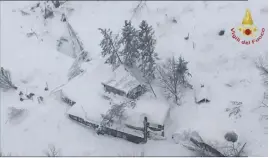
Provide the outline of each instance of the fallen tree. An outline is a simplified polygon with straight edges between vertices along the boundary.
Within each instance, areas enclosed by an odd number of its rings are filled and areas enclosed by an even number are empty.
[[[188,141],[184,143],[181,144],[196,155],[194,156],[200,156],[205,157],[203,156],[210,157],[236,157],[245,156],[244,153],[244,149],[246,145],[246,143],[245,142],[242,146],[241,143],[237,143],[235,142],[237,142],[238,137],[236,133],[232,132],[230,132],[226,133],[224,137],[228,142],[228,144],[222,145],[224,147],[220,147],[212,144],[203,140],[200,135],[196,132],[194,132],[195,134],[194,136],[193,133],[189,135]],[[234,144],[236,143],[237,144],[237,145]]]
[[[10,89],[15,89],[16,91],[17,87],[12,83],[11,79],[11,76],[9,71],[4,69],[5,68],[1,67],[0,76],[0,88],[7,90]]]

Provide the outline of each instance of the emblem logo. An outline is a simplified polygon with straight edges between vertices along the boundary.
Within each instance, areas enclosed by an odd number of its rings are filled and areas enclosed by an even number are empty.
[[[260,41],[264,35],[265,32],[265,28],[260,29],[256,26],[255,25],[253,21],[251,13],[249,9],[247,9],[241,25],[240,26],[236,28],[232,28],[231,30],[232,36],[233,39],[239,43],[247,45],[254,44]]]

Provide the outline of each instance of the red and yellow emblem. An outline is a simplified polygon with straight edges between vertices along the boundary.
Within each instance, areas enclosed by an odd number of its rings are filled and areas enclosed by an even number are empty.
[[[251,13],[249,9],[246,9],[246,12],[241,25],[237,28],[231,28],[232,38],[239,43],[246,45],[249,45],[254,44],[260,41],[263,37],[265,33],[265,28],[261,28],[259,31],[258,29],[254,24]],[[240,33],[241,35],[237,34]],[[258,35],[258,36],[255,35],[259,34]]]
[[[247,8],[245,15],[243,19],[242,24],[243,25],[239,26],[238,30],[245,36],[252,37],[256,37],[257,27],[254,25],[250,10],[248,9]]]

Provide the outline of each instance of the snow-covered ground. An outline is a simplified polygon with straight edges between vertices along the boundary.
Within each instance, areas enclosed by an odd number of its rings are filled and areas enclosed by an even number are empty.
[[[56,148],[61,149],[61,155],[66,156],[138,156],[143,152],[145,156],[192,156],[191,152],[179,144],[175,144],[170,136],[179,129],[196,129],[204,138],[223,142],[225,132],[233,130],[238,134],[240,142],[247,142],[246,149],[248,156],[268,156],[267,121],[260,121],[260,112],[252,110],[260,105],[265,90],[259,71],[255,66],[254,61],[264,52],[268,51],[268,13],[267,0],[251,0],[247,2],[152,2],[147,2],[145,7],[134,16],[132,10],[139,2],[102,1],[82,2],[67,2],[75,9],[69,19],[73,27],[83,42],[86,50],[89,51],[93,60],[87,64],[88,71],[98,72],[98,67],[102,61],[100,53],[101,49],[99,45],[102,36],[97,28],[109,28],[115,32],[119,32],[125,21],[131,19],[135,27],[143,20],[147,20],[154,28],[157,39],[156,50],[162,60],[173,55],[177,56],[182,55],[189,63],[189,68],[192,75],[190,83],[194,85],[204,84],[209,86],[211,103],[195,105],[193,91],[186,92],[182,101],[182,105],[171,110],[166,129],[167,140],[157,141],[149,140],[147,144],[139,145],[109,136],[99,136],[95,132],[72,121],[66,116],[67,106],[56,100],[49,92],[55,88],[67,82],[67,72],[74,60],[56,51],[56,42],[66,30],[58,15],[54,18],[48,20],[46,26],[38,13],[23,17],[20,12],[14,10],[30,6],[36,2],[1,2],[1,66],[10,70],[14,84],[20,88],[16,91],[1,92],[1,151],[5,154],[10,153],[15,156],[39,156],[43,155],[49,144],[54,144]],[[255,25],[259,28],[266,28],[265,34],[261,41],[253,45],[241,45],[231,38],[230,28],[240,26],[246,8],[250,8]],[[29,101],[19,102],[18,91],[33,92],[37,95],[44,97],[44,104],[39,104],[35,101]],[[229,116],[225,109],[229,107],[231,101],[242,102],[241,117],[237,119]],[[26,109],[26,113],[15,121],[8,121],[8,111],[10,107]],[[25,36],[32,29],[38,33],[39,38]],[[222,29],[226,30],[224,36],[219,36],[218,32]],[[49,91],[44,91],[47,82],[49,86]],[[172,23],[173,16],[178,23]],[[157,95],[161,97],[156,85]],[[189,40],[183,40],[189,34]],[[93,98],[89,103],[95,103]],[[233,87],[225,86],[228,84]]]

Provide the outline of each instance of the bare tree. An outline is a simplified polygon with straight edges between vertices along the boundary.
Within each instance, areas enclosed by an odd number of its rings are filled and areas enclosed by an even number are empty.
[[[261,119],[265,119],[268,120],[268,110],[267,112],[268,106],[268,86],[267,88],[268,84],[268,52],[266,52],[264,56],[260,56],[256,62],[255,61],[256,66],[260,72],[260,74],[263,80],[264,86],[265,84],[266,91],[264,93],[263,101],[262,101],[260,106],[257,108],[265,108],[266,110],[266,114],[262,114],[261,117]]]
[[[1,67],[0,76],[0,88],[2,88],[6,90],[11,89],[15,89],[16,91],[17,87],[12,83],[11,78],[11,76],[9,71],[4,69],[5,68]]]
[[[161,84],[162,84],[162,87],[167,95],[168,99],[169,98],[173,97],[176,104],[179,104],[180,93],[179,88],[179,83],[177,78],[176,77],[175,72],[176,74],[175,67],[175,61],[173,56],[172,60],[168,60],[167,63],[167,65],[164,65],[157,67],[157,71],[159,72]]]
[[[140,0],[136,6],[136,7],[132,9],[132,10],[133,16],[132,14],[131,20],[140,12],[146,7],[147,7],[146,0]]]
[[[231,104],[232,106],[228,108],[227,107],[225,111],[228,112],[229,112],[229,117],[234,116],[236,119],[241,117],[241,108],[243,104],[242,102],[232,101],[231,100]]]
[[[264,81],[264,83],[267,87],[268,83],[268,67],[267,54],[266,56],[262,56],[258,58],[258,59],[255,63],[257,68],[260,70],[260,74],[262,77]]]
[[[170,98],[172,97],[175,103],[179,105],[180,103],[181,94],[181,90],[182,86],[187,85],[186,75],[187,76],[191,76],[187,68],[187,62],[181,57],[176,61],[175,57],[174,57],[167,59],[166,63],[161,65],[162,66],[157,67],[157,71],[159,72],[159,77],[163,88],[166,93],[168,98]]]
[[[45,152],[44,150],[44,154],[48,157],[55,157],[60,156],[60,149],[56,149],[55,145],[50,144],[48,147],[48,148]]]
[[[227,132],[224,136],[224,138],[232,145],[228,145],[225,149],[227,150],[223,151],[223,152],[225,156],[237,157],[242,156],[243,156],[243,154],[246,143],[244,143],[241,147],[241,143],[237,143],[236,145],[236,143],[238,139],[238,135],[234,132],[233,131],[231,132]]]

